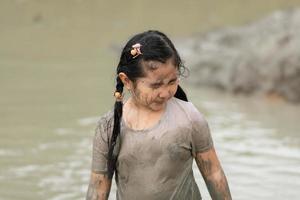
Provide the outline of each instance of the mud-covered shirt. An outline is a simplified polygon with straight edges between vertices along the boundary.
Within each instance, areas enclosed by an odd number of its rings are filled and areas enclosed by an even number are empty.
[[[116,165],[117,175],[116,179],[118,200],[133,200],[137,199],[150,200],[164,200],[171,199],[200,200],[201,196],[193,175],[192,166],[193,158],[197,152],[203,152],[209,150],[213,145],[208,125],[202,114],[199,112],[191,102],[182,101],[176,98],[171,98],[167,103],[166,109],[158,123],[148,129],[140,130],[134,130],[130,128],[122,121],[121,124],[121,131],[115,153],[118,157]],[[107,166],[108,140],[111,136],[113,125],[113,112],[109,112],[100,118],[93,141],[93,149],[92,170],[97,173],[107,173]]]

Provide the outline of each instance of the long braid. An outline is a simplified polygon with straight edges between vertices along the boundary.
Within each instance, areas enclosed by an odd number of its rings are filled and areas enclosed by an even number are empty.
[[[115,101],[114,110],[114,118],[113,129],[111,139],[109,145],[108,157],[108,161],[107,166],[108,164],[108,178],[111,179],[112,179],[116,166],[117,156],[114,155],[114,149],[116,144],[117,138],[120,134],[120,126],[122,115],[123,106],[123,102],[119,100],[117,100]],[[119,77],[117,76],[116,82],[117,80],[116,88],[116,92],[119,92],[121,95],[123,91],[123,84]]]

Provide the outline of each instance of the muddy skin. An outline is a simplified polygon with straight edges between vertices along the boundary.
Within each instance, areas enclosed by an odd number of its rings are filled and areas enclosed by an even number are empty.
[[[215,154],[214,150],[213,151],[214,153],[207,153],[207,155],[203,154],[202,155],[198,154],[196,157],[196,162],[199,168],[204,179],[209,192],[213,200],[232,200],[226,177],[220,164]]]
[[[109,196],[111,182],[107,177],[105,174],[100,174],[92,173],[91,178],[88,189],[86,197],[86,200],[107,200]]]

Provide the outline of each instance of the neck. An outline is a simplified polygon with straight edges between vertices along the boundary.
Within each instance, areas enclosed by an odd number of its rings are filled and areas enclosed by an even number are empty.
[[[132,98],[129,98],[125,103],[124,107],[123,108],[123,118],[126,124],[131,128],[139,130],[151,127],[152,126],[160,119],[165,109],[159,110],[160,111],[155,111],[140,105],[136,105],[136,104]]]

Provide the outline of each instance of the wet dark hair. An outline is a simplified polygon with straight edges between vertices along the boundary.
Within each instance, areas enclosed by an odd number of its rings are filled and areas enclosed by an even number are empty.
[[[145,69],[147,61],[157,61],[162,63],[166,63],[171,58],[175,68],[176,66],[181,76],[184,72],[185,68],[179,55],[176,49],[170,39],[163,33],[158,31],[150,30],[136,35],[131,38],[127,43],[123,49],[121,54],[119,63],[117,67],[116,74],[116,92],[120,92],[122,94],[124,85],[118,75],[118,74],[122,72],[126,74],[129,79],[134,83],[139,78],[146,76]],[[107,167],[108,165],[108,177],[111,179],[115,170],[117,157],[113,154],[117,139],[120,133],[120,126],[122,115],[123,103],[120,101],[116,101],[114,107],[114,119],[112,135],[109,143],[108,160]],[[179,99],[186,101],[188,101],[185,93],[182,88],[178,85],[177,91],[174,96]],[[141,44],[141,51],[143,53],[135,57],[131,54],[132,46],[138,43]]]

